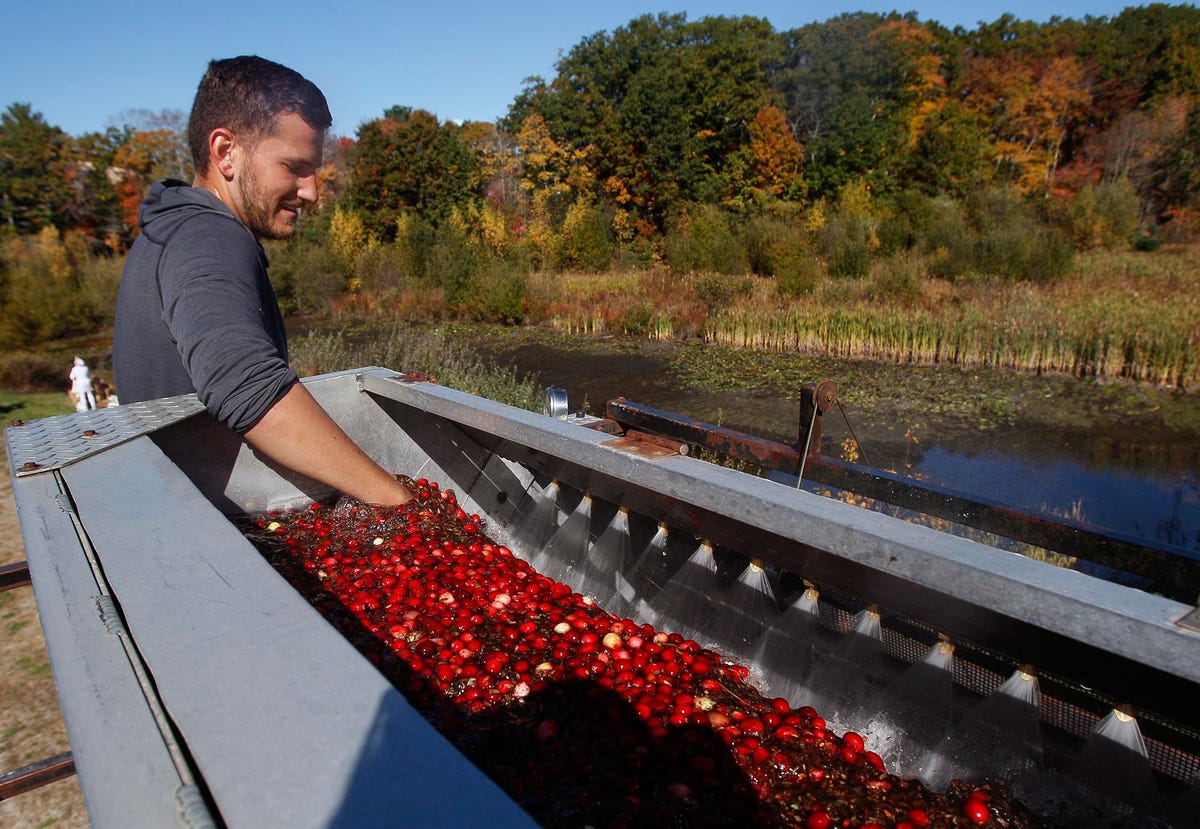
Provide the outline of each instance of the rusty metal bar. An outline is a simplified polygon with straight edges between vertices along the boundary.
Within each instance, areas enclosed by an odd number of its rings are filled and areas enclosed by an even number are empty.
[[[625,427],[668,437],[706,448],[735,459],[747,461],[760,466],[794,473],[799,459],[798,448],[629,401],[624,398],[617,398],[606,403],[606,416]]]
[[[1001,504],[890,473],[824,456],[805,466],[805,479],[901,507],[1150,579],[1155,590],[1168,597],[1195,605],[1200,582],[1200,556],[1184,549],[1132,537],[1066,519],[1028,514]],[[607,416],[626,427],[676,438],[760,467],[795,474],[800,464],[800,448],[617,398],[607,403]]]
[[[625,436],[631,439],[658,446],[668,450],[676,454],[687,455],[689,450],[688,443],[658,435],[636,430],[627,430]]]
[[[0,592],[19,587],[30,585],[31,579],[27,561],[0,566]]]
[[[76,770],[72,753],[68,752],[0,775],[0,802],[76,774]]]

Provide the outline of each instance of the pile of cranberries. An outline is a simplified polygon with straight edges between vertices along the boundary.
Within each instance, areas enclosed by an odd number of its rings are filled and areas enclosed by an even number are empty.
[[[999,789],[954,784],[944,795],[886,773],[882,762],[853,731],[838,737],[812,707],[793,708],[785,699],[767,699],[746,682],[749,670],[688,639],[614,616],[563,584],[547,578],[485,535],[480,517],[463,512],[454,493],[424,479],[402,479],[417,497],[404,507],[384,509],[351,502],[251,517],[243,528],[278,570],[377,665],[429,720],[545,827],[757,826],[893,828],[1030,826],[1035,821]]]

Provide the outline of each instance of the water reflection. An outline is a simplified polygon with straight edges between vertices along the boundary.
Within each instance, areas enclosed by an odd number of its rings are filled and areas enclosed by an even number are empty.
[[[1004,457],[994,454],[964,455],[942,446],[927,447],[911,471],[925,479],[958,491],[994,498],[1022,510],[1067,517],[1122,533],[1192,550],[1200,550],[1200,492],[1195,475],[1184,474],[1156,476],[1089,469],[1076,462],[1046,457],[1035,463],[1024,458]]]

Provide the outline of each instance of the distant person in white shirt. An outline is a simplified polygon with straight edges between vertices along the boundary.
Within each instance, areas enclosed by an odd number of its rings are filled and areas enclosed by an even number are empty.
[[[96,408],[96,403],[92,384],[88,367],[83,359],[77,356],[73,360],[73,366],[69,374],[69,378],[71,382],[71,393],[76,400],[76,412],[83,412]]]

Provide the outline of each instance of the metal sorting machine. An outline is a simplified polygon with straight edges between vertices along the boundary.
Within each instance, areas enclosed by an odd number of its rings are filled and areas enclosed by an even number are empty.
[[[424,721],[395,689],[274,571],[227,517],[325,500],[331,493],[275,470],[208,417],[193,396],[19,423],[5,429],[16,502],[37,601],[77,770],[91,820],[96,827],[232,826],[533,825],[526,814]],[[745,436],[679,419],[614,400],[607,420],[567,415],[561,399],[550,399],[555,417],[523,411],[385,369],[367,368],[306,379],[308,388],[347,432],[386,468],[432,479],[457,492],[464,509],[483,515],[489,535],[510,544],[522,516],[549,482],[698,539],[762,560],[844,598],[827,625],[868,603],[881,609],[887,653],[915,663],[941,632],[958,643],[957,682],[987,695],[1018,665],[1035,665],[1042,682],[1041,718],[1072,739],[1082,738],[1103,714],[1119,704],[1136,708],[1155,771],[1173,781],[1190,782],[1200,770],[1200,641],[1194,605],[1181,600],[1190,576],[1155,595],[687,456],[680,442],[750,454],[758,464],[784,466],[805,457],[811,473],[848,488],[855,473],[800,449],[756,444]],[[970,524],[985,512],[1011,529],[1003,510],[913,490],[872,472],[877,485],[899,491],[911,505],[947,510]],[[832,399],[828,386],[806,396],[811,424]],[[1126,541],[1086,539],[1071,527],[1067,535],[1106,554]],[[1183,560],[1184,574],[1195,574],[1196,561]]]

